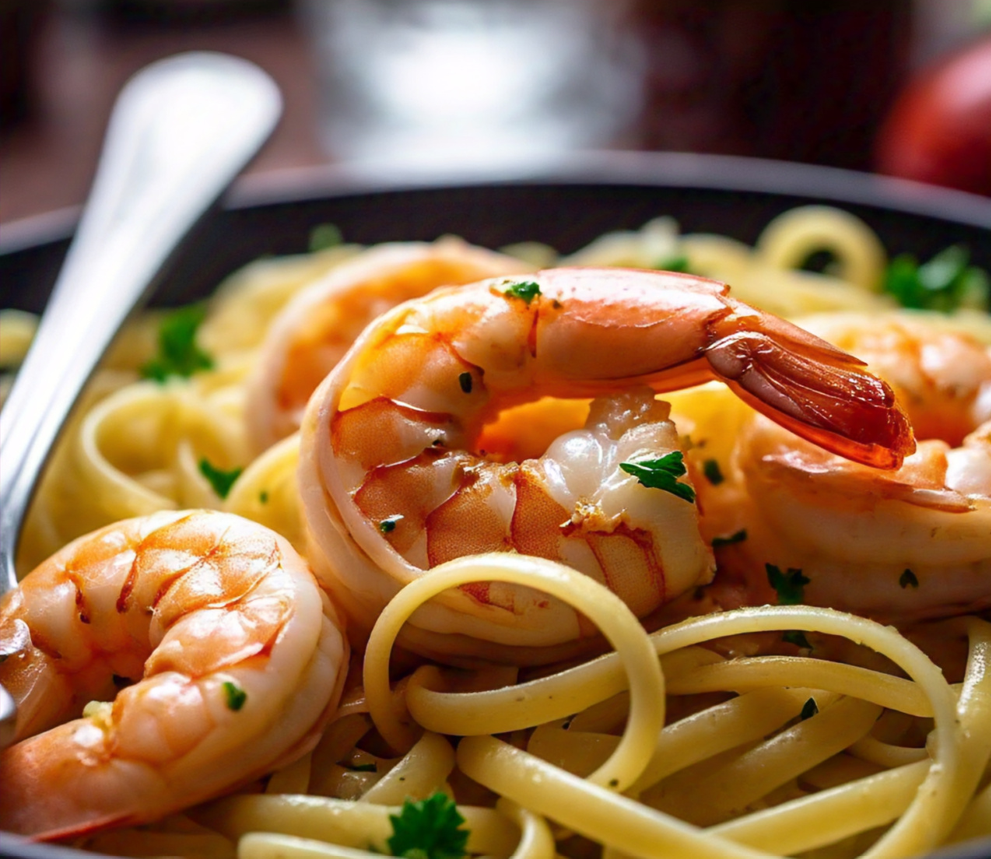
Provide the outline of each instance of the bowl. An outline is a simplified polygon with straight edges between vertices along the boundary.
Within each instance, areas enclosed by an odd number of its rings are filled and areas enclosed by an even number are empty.
[[[563,252],[572,252],[608,230],[638,228],[657,215],[673,215],[684,232],[717,232],[752,243],[771,218],[795,206],[818,202],[838,205],[863,219],[876,232],[890,254],[909,252],[925,260],[950,244],[967,244],[974,264],[991,269],[991,199],[904,181],[829,168],[730,157],[667,153],[591,153],[548,163],[519,165],[513,170],[435,174],[398,170],[387,165],[341,166],[256,175],[241,180],[222,204],[205,219],[163,278],[153,301],[165,305],[181,304],[208,294],[228,273],[262,255],[305,252],[313,226],[334,223],[347,241],[366,243],[400,240],[431,240],[450,232],[482,246],[495,247],[526,240],[546,242]],[[77,212],[66,210],[5,225],[0,235],[1,305],[40,312],[66,250]],[[0,840],[0,855],[25,859],[80,859],[80,852],[53,845],[26,843],[6,834]],[[991,838],[934,853],[947,859],[974,859],[991,855]]]

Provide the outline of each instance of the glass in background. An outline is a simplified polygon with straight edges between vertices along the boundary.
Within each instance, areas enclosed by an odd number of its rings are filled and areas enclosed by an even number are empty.
[[[642,53],[636,36],[627,26],[627,0],[300,0],[299,11],[314,48],[320,83],[321,134],[331,157],[345,159],[387,159],[447,166],[502,163],[541,154],[614,145],[627,134],[642,110]]]

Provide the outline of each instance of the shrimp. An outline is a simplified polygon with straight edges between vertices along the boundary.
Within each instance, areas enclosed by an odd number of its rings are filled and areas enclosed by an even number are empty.
[[[831,450],[884,467],[896,466],[914,444],[908,424],[885,384],[862,371],[857,360],[794,326],[730,298],[725,284],[685,275],[627,269],[560,268],[541,272],[529,279],[496,279],[407,302],[372,323],[312,397],[302,428],[299,478],[313,567],[340,598],[357,631],[365,631],[391,596],[423,571],[452,558],[476,552],[515,551],[560,560],[608,585],[643,619],[679,595],[709,581],[714,569],[711,551],[701,538],[691,488],[677,477],[682,457],[678,432],[655,393],[719,378],[744,400]],[[439,660],[496,659],[525,663],[542,662],[588,649],[593,632],[585,619],[555,600],[515,587],[496,583],[462,588],[419,610],[403,632],[403,646]],[[559,435],[537,459],[504,462],[482,450],[486,431],[503,409],[542,397],[593,398],[584,427]],[[672,471],[654,489],[638,482],[637,467]]]
[[[248,782],[306,753],[316,744],[323,724],[337,705],[346,671],[349,650],[340,619],[305,563],[283,538],[263,527],[233,515],[212,511],[167,511],[114,524],[74,541],[35,569],[0,603],[0,680],[18,704],[15,744],[0,753],[0,779],[5,797],[0,806],[0,829],[40,838],[64,837],[109,826],[148,822]]]
[[[991,605],[991,349],[964,334],[937,327],[921,314],[894,313],[878,317],[847,314],[808,320],[812,330],[859,355],[892,386],[914,424],[919,449],[896,470],[883,472],[828,454],[766,420],[756,417],[742,433],[735,453],[749,503],[746,539],[733,549],[755,591],[766,587],[767,566],[802,572],[804,601],[864,614],[901,625],[985,609]]]
[[[436,287],[468,284],[485,278],[533,271],[531,267],[518,259],[468,244],[456,237],[445,237],[433,243],[391,243],[377,246],[342,264],[298,294],[279,315],[268,333],[248,386],[248,430],[254,445],[260,451],[298,430],[308,398],[343,355],[364,327],[380,314],[403,301],[425,294]]]

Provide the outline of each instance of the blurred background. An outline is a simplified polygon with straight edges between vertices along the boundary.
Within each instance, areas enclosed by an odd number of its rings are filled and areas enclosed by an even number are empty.
[[[991,0],[460,0],[0,0],[0,224],[82,202],[90,184],[109,112],[117,91],[132,73],[153,60],[184,50],[218,50],[249,58],[269,71],[284,91],[283,123],[251,171],[381,159],[443,165],[500,163],[588,148],[671,150],[740,154],[888,172],[991,196]]]

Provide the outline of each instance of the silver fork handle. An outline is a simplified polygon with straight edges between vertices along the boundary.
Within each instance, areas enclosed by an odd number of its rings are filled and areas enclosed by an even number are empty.
[[[13,560],[22,520],[47,456],[77,396],[128,314],[142,299],[179,240],[214,201],[268,137],[281,111],[281,96],[267,74],[246,61],[219,54],[193,53],[162,60],[139,72],[122,90],[112,115],[91,196],[31,348],[0,415],[0,566],[0,593],[16,585]]]

